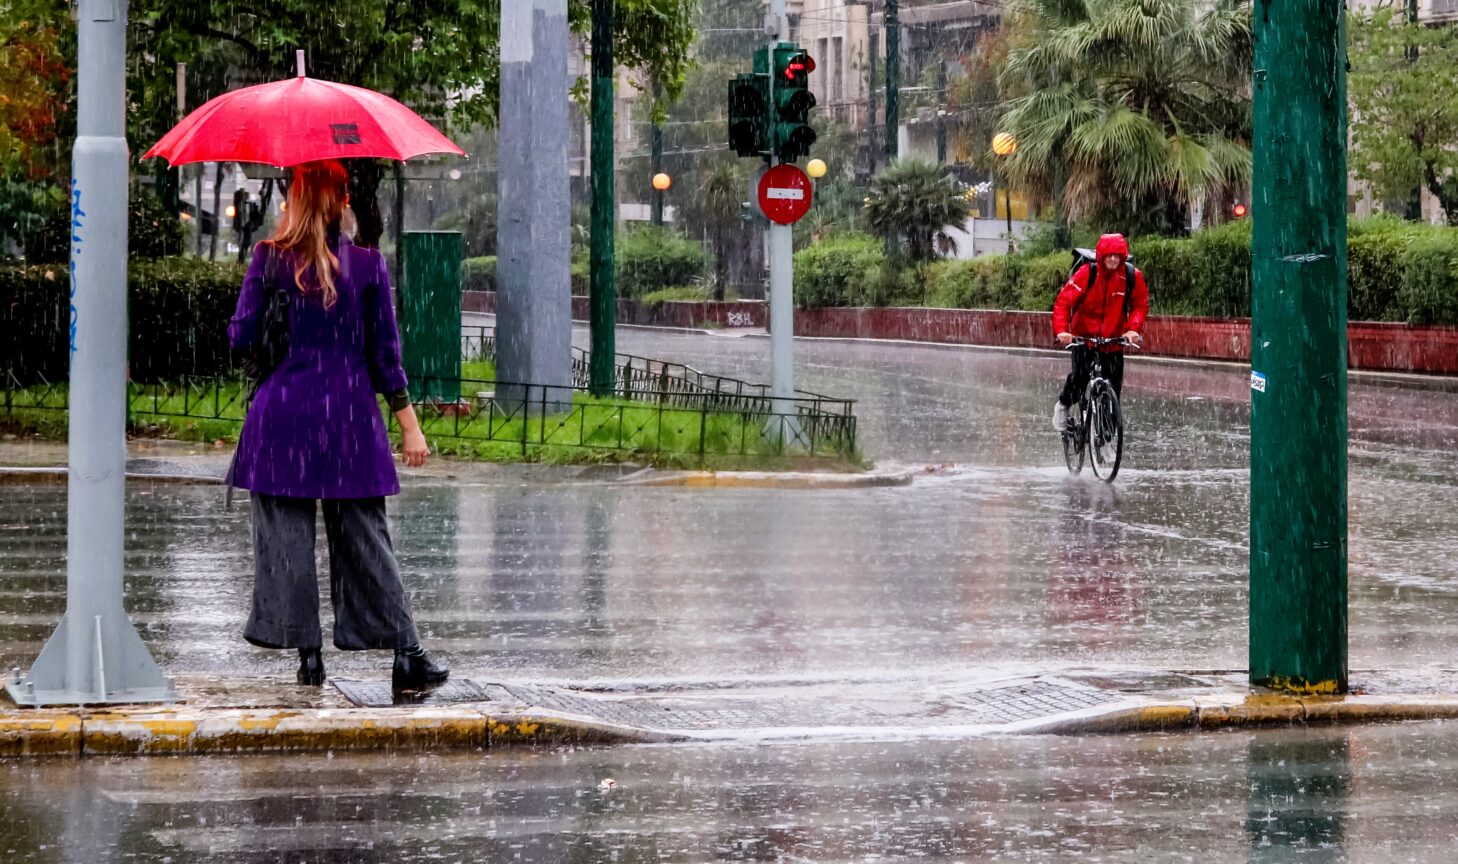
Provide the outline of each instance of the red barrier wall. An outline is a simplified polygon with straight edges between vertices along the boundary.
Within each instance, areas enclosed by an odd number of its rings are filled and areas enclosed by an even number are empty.
[[[1044,348],[1054,346],[1050,313],[904,308],[828,308],[796,312],[796,334],[811,337],[876,338],[954,344]],[[1349,364],[1352,369],[1431,374],[1458,375],[1458,328],[1418,327],[1386,322],[1353,322],[1349,324]],[[1172,316],[1152,316],[1145,327],[1146,353],[1156,356],[1247,362],[1250,355],[1250,320]]]
[[[796,336],[831,338],[861,338],[1004,347],[1047,348],[1054,347],[1050,313],[1010,311],[907,308],[826,308],[796,311]],[[1386,322],[1353,322],[1349,324],[1349,364],[1353,369],[1447,375],[1458,375],[1458,328],[1418,327]],[[1155,315],[1146,323],[1146,353],[1155,356],[1232,361],[1248,361],[1250,350],[1250,320]],[[766,310],[763,302],[703,303],[666,303],[652,307],[625,300],[618,302],[619,323],[675,327],[765,327]],[[493,312],[496,296],[489,292],[465,292],[462,307],[468,311]],[[573,318],[587,319],[587,298],[574,297]]]
[[[617,306],[617,320],[620,324],[685,328],[762,328],[766,326],[766,312],[764,304],[758,301],[712,302],[671,302],[650,306],[630,300],[619,300]],[[464,291],[462,305],[464,312],[495,313],[496,294],[492,292]],[[572,299],[572,316],[575,321],[586,321],[589,316],[589,298],[574,295]]]

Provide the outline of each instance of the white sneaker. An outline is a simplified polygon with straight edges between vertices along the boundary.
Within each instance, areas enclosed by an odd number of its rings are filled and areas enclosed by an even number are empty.
[[[1056,431],[1062,433],[1066,431],[1069,417],[1069,408],[1060,402],[1056,402],[1053,417],[1053,425]]]

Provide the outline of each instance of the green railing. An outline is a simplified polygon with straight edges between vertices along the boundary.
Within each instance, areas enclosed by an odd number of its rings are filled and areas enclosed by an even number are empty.
[[[550,387],[463,378],[459,383],[467,396],[453,403],[427,399],[416,405],[426,436],[462,452],[514,450],[524,458],[551,458],[551,449],[566,448],[604,452],[617,451],[685,457],[804,457],[846,459],[856,457],[856,421],[850,402],[798,395],[792,413],[776,413],[772,399],[675,385],[665,389],[627,388],[611,398],[592,398],[583,387]],[[241,377],[188,377],[173,382],[128,384],[128,421],[135,427],[176,420],[240,425],[245,416],[248,385]],[[34,418],[34,412],[65,412],[69,395],[66,383],[40,380],[24,383],[6,372],[0,409],[7,420]],[[497,392],[514,395],[498,399]]]

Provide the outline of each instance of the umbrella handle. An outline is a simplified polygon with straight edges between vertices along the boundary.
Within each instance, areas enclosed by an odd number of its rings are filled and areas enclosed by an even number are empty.
[[[299,48],[296,53],[297,77],[302,78],[306,77],[305,50]]]

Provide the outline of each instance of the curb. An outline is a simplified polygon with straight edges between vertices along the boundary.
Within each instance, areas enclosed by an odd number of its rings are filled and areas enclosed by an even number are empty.
[[[584,717],[538,713],[531,710],[499,712],[465,706],[420,706],[401,708],[228,708],[46,711],[12,710],[0,714],[0,758],[236,754],[323,751],[434,751],[523,746],[656,744],[694,740],[694,736],[617,725]],[[1211,697],[1185,702],[1116,707],[1107,712],[1009,730],[1003,734],[1101,735],[1205,732],[1304,725],[1344,725],[1458,719],[1458,696],[1307,698],[1257,694],[1238,702]]]
[[[65,485],[68,480],[68,469],[64,467],[28,467],[0,466],[0,485]],[[197,474],[182,474],[125,472],[126,481],[136,481],[184,485],[223,485],[224,478]]]
[[[192,755],[319,751],[366,751],[487,749],[498,746],[523,745],[660,743],[679,739],[674,736],[572,718],[520,713],[497,714],[464,707],[424,707],[407,709],[235,709],[9,713],[0,716],[0,757]]]
[[[1347,725],[1445,719],[1458,719],[1458,697],[1297,697],[1263,694],[1251,696],[1239,703],[1205,701],[1145,705],[1112,711],[1104,714],[1044,724],[1028,731],[1035,733],[1064,735],[1107,734],[1139,734],[1186,731],[1216,731],[1234,729],[1305,725]]]
[[[703,489],[712,488],[735,488],[809,490],[826,490],[898,487],[911,485],[916,472],[906,472],[875,474],[839,474],[805,473],[684,471],[680,472],[666,472],[647,477],[619,480],[620,485]]]

